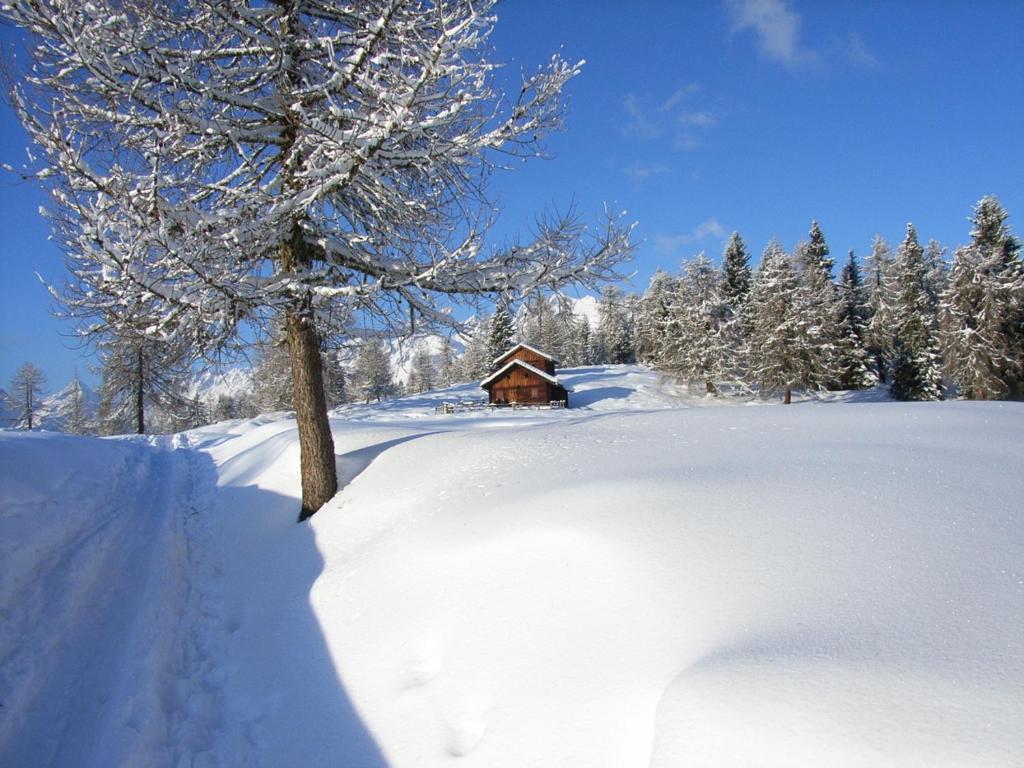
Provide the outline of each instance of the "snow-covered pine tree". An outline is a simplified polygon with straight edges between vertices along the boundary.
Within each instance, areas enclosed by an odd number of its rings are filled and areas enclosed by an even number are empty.
[[[378,401],[395,396],[398,391],[390,358],[383,342],[377,338],[367,338],[360,345],[353,374],[357,388],[365,402]]]
[[[828,245],[817,221],[812,221],[808,242],[799,245],[796,251],[796,258],[801,270],[803,317],[807,325],[808,343],[805,352],[815,388],[838,388],[840,332],[838,325],[839,312],[836,288],[833,278],[834,260],[830,258]]]
[[[321,355],[324,377],[325,398],[329,408],[334,408],[349,401],[347,385],[347,376],[337,350],[329,349],[322,345]]]
[[[883,237],[876,235],[867,261],[868,321],[865,337],[865,344],[874,372],[881,383],[888,383],[893,352],[893,294],[891,282],[893,263],[891,248]]]
[[[941,305],[942,340],[946,369],[964,397],[974,399],[996,399],[1014,395],[1023,373],[1024,341],[1021,337],[1021,314],[1024,297],[1024,275],[1019,256],[1019,245],[1006,224],[1007,214],[995,197],[985,197],[976,205],[972,221],[971,244],[957,250]]]
[[[924,257],[927,268],[925,283],[926,291],[928,297],[930,311],[937,316],[940,310],[941,298],[945,290],[949,277],[949,265],[946,260],[947,248],[932,237],[925,248]]]
[[[790,404],[793,388],[812,387],[816,380],[815,371],[810,363],[816,342],[803,315],[804,290],[791,258],[777,241],[772,241],[765,249],[760,266],[755,274],[745,311],[750,329],[748,348],[748,375],[763,393],[783,391],[783,404]]]
[[[937,334],[937,319],[930,308],[927,287],[928,267],[913,224],[908,224],[905,238],[899,248],[892,266],[893,357],[890,393],[897,400],[934,400],[942,398],[942,381]]]
[[[851,249],[846,263],[841,270],[837,293],[838,313],[837,323],[838,333],[836,362],[837,384],[841,389],[861,389],[870,387],[877,383],[877,378],[871,368],[869,356],[865,344],[868,322],[868,298],[858,264]]]
[[[588,318],[583,315],[576,315],[571,313],[566,317],[571,323],[568,333],[565,347],[563,352],[564,358],[563,363],[569,367],[594,365],[595,359],[595,354],[593,346],[593,336]]]
[[[563,356],[563,352],[566,341],[564,323],[558,317],[551,297],[537,292],[525,306],[525,313],[522,320],[521,340],[526,343],[560,360]]]
[[[485,315],[471,332],[464,346],[463,353],[459,362],[460,379],[464,381],[471,381],[485,379],[492,371],[492,363],[494,358],[490,357],[489,336],[490,318]]]
[[[718,393],[718,382],[732,378],[734,348],[730,339],[728,324],[731,319],[731,311],[728,305],[720,272],[702,252],[699,257],[687,263],[674,292],[676,302],[672,308],[674,334],[665,340],[665,351],[659,368],[690,386],[698,382],[707,395]]]
[[[32,430],[35,426],[35,416],[40,404],[40,399],[45,387],[46,379],[41,370],[33,362],[26,362],[17,369],[11,381],[10,401],[17,415],[16,429]]]
[[[636,318],[635,341],[637,361],[659,367],[665,355],[666,333],[673,314],[673,306],[677,299],[675,292],[677,287],[676,280],[661,269],[657,269],[651,279],[647,289],[640,300]]]
[[[600,318],[598,332],[600,339],[600,347],[605,359],[600,361],[614,364],[629,363],[634,361],[634,350],[632,324],[628,309],[627,299],[623,291],[615,285],[610,284],[604,287],[598,306]]]
[[[617,277],[614,267],[631,252],[630,229],[617,219],[591,231],[574,214],[541,219],[535,240],[489,251],[482,246],[493,209],[484,181],[509,156],[537,156],[543,137],[563,124],[562,88],[581,68],[553,56],[548,66],[523,77],[518,93],[503,94],[487,46],[495,20],[495,0],[447,0],[441,4],[397,0],[185,3],[115,0],[58,3],[12,0],[0,8],[4,18],[30,32],[32,68],[14,94],[15,109],[40,151],[40,167],[27,169],[51,186],[55,208],[51,221],[72,275],[60,297],[85,334],[100,327],[144,329],[155,339],[176,335],[207,350],[242,347],[250,325],[278,322],[287,334],[301,452],[302,519],[313,513],[336,492],[337,478],[319,351],[324,306],[345,306],[340,317],[362,316],[404,332],[411,322],[458,324],[445,310],[451,302],[581,283],[592,286]]]
[[[722,291],[728,304],[738,313],[740,309],[745,302],[750,290],[752,277],[747,249],[738,232],[734,231],[730,237],[723,254],[722,269]]]
[[[488,345],[487,355],[489,360],[493,361],[506,352],[513,346],[514,334],[514,325],[512,317],[504,304],[499,304],[490,320],[489,326]]]

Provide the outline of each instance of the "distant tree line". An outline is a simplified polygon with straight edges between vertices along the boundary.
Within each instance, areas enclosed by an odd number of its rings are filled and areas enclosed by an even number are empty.
[[[733,233],[725,249],[720,269],[702,255],[686,263],[677,277],[658,270],[637,305],[634,319],[636,356],[680,381],[714,394],[723,387],[766,394],[781,393],[786,404],[794,391],[861,389],[883,384],[897,400],[935,400],[954,393],[974,400],[1024,397],[1024,280],[1019,243],[1007,226],[1007,214],[995,197],[985,197],[974,208],[970,243],[957,249],[950,263],[943,247],[933,240],[923,247],[912,223],[895,252],[878,236],[863,268],[851,251],[835,280],[835,265],[820,226],[813,221],[808,238],[788,254],[776,240],[768,244],[756,269],[750,269],[748,249],[738,233]]]
[[[879,236],[863,264],[850,252],[835,277],[835,264],[821,227],[813,221],[807,238],[789,253],[774,239],[765,247],[758,267],[751,268],[748,248],[738,233],[732,233],[718,267],[703,254],[687,262],[675,277],[658,269],[642,296],[628,295],[612,284],[603,288],[594,324],[565,297],[534,293],[516,311],[500,302],[491,316],[478,317],[459,352],[450,338],[416,346],[404,384],[398,380],[389,348],[382,337],[369,336],[344,352],[329,339],[320,340],[325,389],[329,407],[419,393],[485,378],[500,355],[520,340],[549,353],[565,367],[641,362],[711,396],[726,392],[779,394],[787,404],[795,391],[854,390],[884,385],[897,400],[934,400],[953,395],[969,399],[1024,399],[1024,266],[1004,208],[995,197],[985,197],[974,206],[969,242],[948,258],[946,249],[934,240],[922,245],[912,223],[895,251]],[[64,431],[81,434],[169,432],[293,407],[288,341],[283,333],[261,343],[252,366],[251,386],[210,400],[199,396],[187,347],[168,342],[110,336],[99,345],[99,402],[91,408],[77,375],[67,389],[57,416]],[[6,406],[16,428],[34,429],[46,379],[35,365],[26,362],[11,381]]]

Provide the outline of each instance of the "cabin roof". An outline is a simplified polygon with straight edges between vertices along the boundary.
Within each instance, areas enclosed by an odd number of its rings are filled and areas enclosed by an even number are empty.
[[[519,366],[537,375],[552,384],[558,386],[562,386],[557,378],[519,359],[514,359],[482,381],[479,386],[486,388],[514,366]]]
[[[553,362],[556,362],[552,356],[533,347],[525,343],[518,343],[509,349],[492,361],[491,365],[495,365],[520,349],[526,349],[544,358]]]

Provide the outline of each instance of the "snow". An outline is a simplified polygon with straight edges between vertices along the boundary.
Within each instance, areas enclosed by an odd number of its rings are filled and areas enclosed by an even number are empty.
[[[550,361],[554,360],[550,355],[535,348],[525,343],[520,342],[508,350],[492,361],[492,366],[497,364],[510,355],[519,350],[524,349]]]
[[[554,377],[522,360],[517,359],[511,361],[480,382],[480,386],[485,387],[514,366],[519,366],[549,382],[555,385],[559,384],[558,380]]]
[[[440,766],[1010,766],[1024,753],[1024,524],[1021,519],[1024,406],[1014,403],[894,403],[860,395],[782,405],[691,399],[638,365],[559,370],[559,377],[576,391],[571,410],[434,413],[439,402],[480,396],[475,383],[377,405],[342,406],[331,417],[344,487],[307,525],[297,525],[297,443],[294,423],[281,414],[219,424],[165,439],[99,439],[0,432],[0,754],[5,764],[64,764]]]

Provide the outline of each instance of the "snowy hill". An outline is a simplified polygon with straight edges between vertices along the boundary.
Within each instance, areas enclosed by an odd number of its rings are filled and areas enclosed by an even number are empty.
[[[475,384],[373,406],[344,406],[331,416],[344,489],[306,525],[296,525],[298,449],[294,422],[277,416],[214,425],[171,438],[101,440],[53,435],[0,434],[0,754],[8,765],[173,765],[516,766],[1012,766],[1024,752],[1024,521],[1021,517],[1024,405],[1013,403],[802,402],[731,405],[688,399],[639,366],[611,366],[560,371],[578,408],[435,414],[436,403],[481,396]]]

